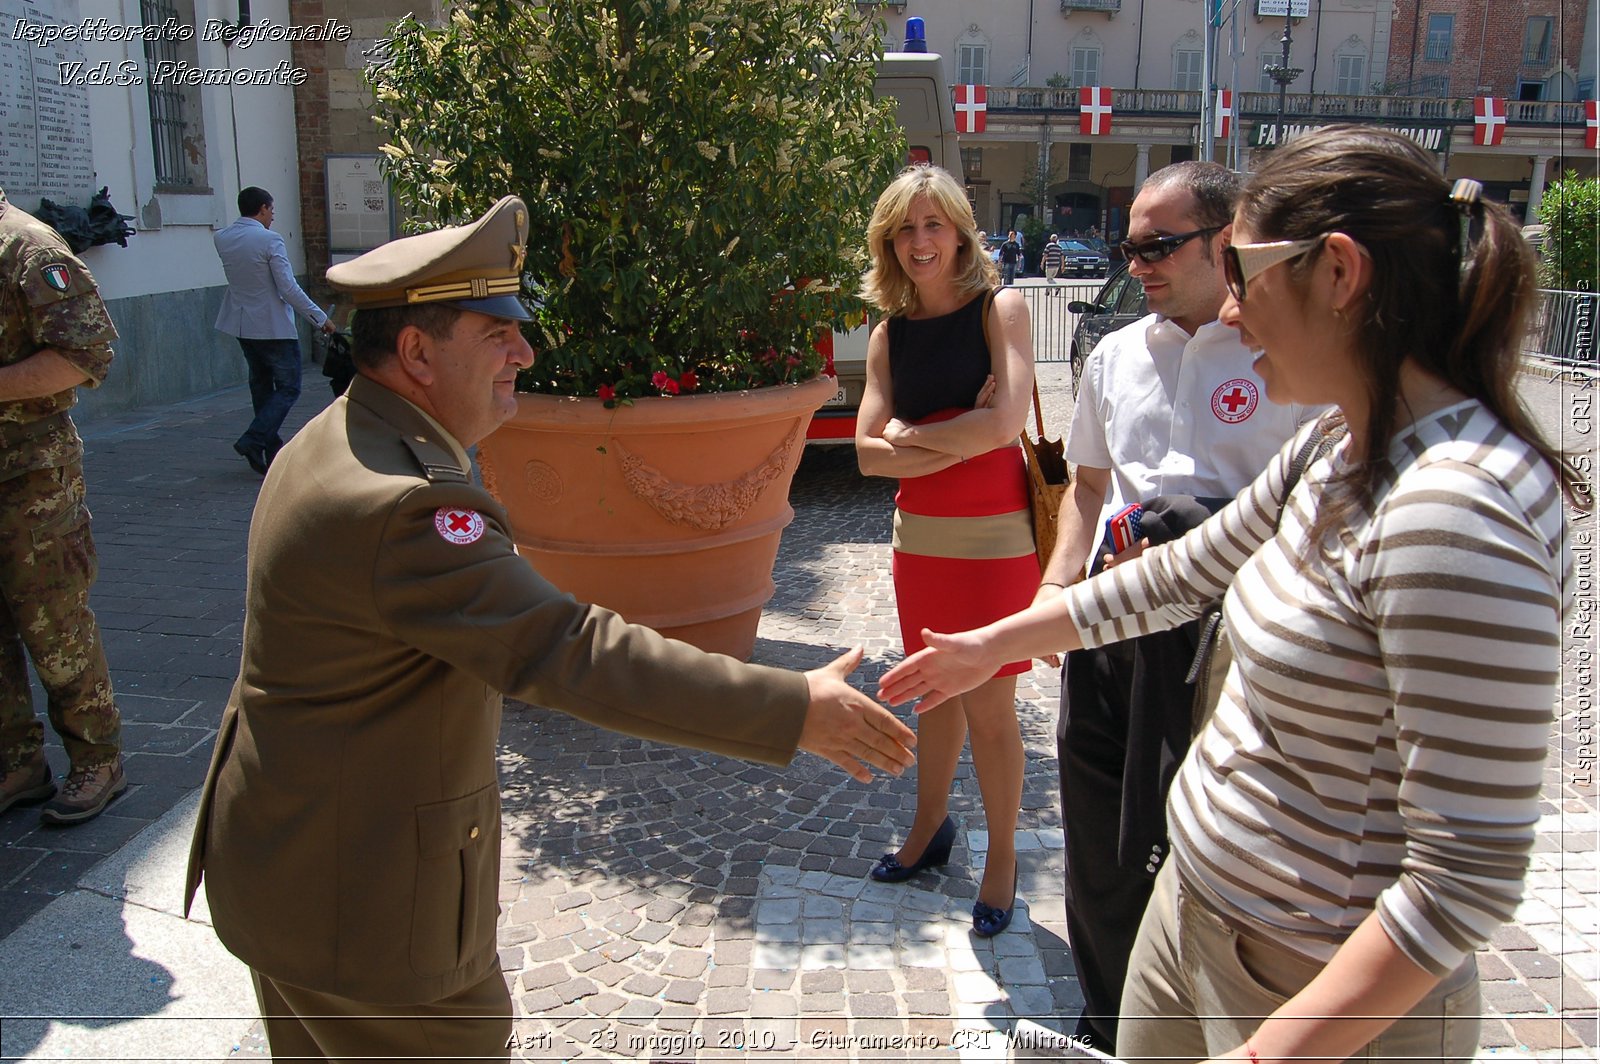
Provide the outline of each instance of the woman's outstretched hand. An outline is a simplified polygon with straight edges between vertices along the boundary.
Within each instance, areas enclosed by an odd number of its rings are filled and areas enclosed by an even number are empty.
[[[880,679],[878,696],[889,705],[899,705],[914,699],[920,699],[916,712],[923,713],[986,682],[1003,664],[976,631],[941,635],[924,628],[921,633],[926,647],[892,668]]]

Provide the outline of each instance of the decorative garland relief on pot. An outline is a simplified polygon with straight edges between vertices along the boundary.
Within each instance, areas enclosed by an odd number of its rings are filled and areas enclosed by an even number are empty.
[[[755,502],[765,487],[782,474],[797,443],[800,430],[797,425],[778,446],[754,468],[732,480],[708,484],[685,484],[672,480],[618,443],[625,484],[635,496],[648,504],[669,522],[709,531],[724,528],[739,520]]]

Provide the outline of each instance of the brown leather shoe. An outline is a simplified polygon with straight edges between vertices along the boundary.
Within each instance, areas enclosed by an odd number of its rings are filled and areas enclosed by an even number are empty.
[[[42,752],[38,752],[31,758],[0,776],[0,814],[18,804],[34,804],[49,798],[57,792],[47,761]]]
[[[120,756],[112,760],[93,765],[73,768],[59,794],[49,802],[41,812],[41,822],[48,825],[71,825],[85,822],[99,815],[111,801],[125,790],[127,785],[123,770],[122,760]]]

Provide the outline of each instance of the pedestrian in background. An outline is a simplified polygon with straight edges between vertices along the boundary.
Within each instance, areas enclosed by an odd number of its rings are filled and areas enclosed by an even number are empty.
[[[858,416],[856,446],[862,473],[899,478],[894,521],[893,580],[905,651],[916,652],[923,627],[970,626],[1004,616],[1028,603],[1039,577],[1022,453],[1018,442],[1032,392],[1033,366],[1027,305],[1020,291],[994,288],[994,266],[982,252],[969,203],[957,181],[943,169],[918,165],[903,172],[880,196],[867,230],[871,266],[863,281],[863,296],[886,316],[869,338],[866,387]],[[1021,802],[1024,754],[1014,703],[1017,675],[1031,668],[1031,661],[1001,662],[975,690],[918,720],[919,758],[916,817],[899,851],[885,854],[869,874],[880,882],[898,882],[948,861],[957,830],[947,810],[957,764],[969,734],[988,833],[988,853],[972,917],[975,933],[991,937],[1009,925],[1016,902],[1015,830]]]
[[[194,832],[185,906],[204,875],[213,926],[224,945],[249,966],[272,1052],[277,1058],[506,1058],[513,1010],[496,947],[501,819],[496,757],[503,693],[630,734],[780,765],[805,748],[870,783],[869,765],[897,773],[911,764],[911,730],[845,682],[861,650],[803,675],[702,652],[560,593],[516,553],[504,509],[473,480],[467,452],[515,411],[514,376],[535,357],[518,327],[531,317],[517,298],[529,224],[524,202],[507,196],[476,223],[398,240],[329,270],[328,281],[353,299],[355,380],[286,447],[262,486],[251,525],[243,648],[238,679],[222,718]]]
[[[332,323],[295,281],[283,236],[271,230],[274,214],[273,197],[263,189],[253,186],[242,189],[237,199],[240,218],[214,235],[214,244],[229,283],[214,327],[237,338],[247,363],[254,419],[233,446],[255,472],[263,476],[283,443],[279,430],[300,393],[302,359],[294,318],[296,310],[326,335],[335,331]]]
[[[1054,286],[1064,264],[1064,252],[1059,242],[1057,234],[1051,233],[1047,241],[1042,254],[1041,263],[1044,275],[1049,285]]]
[[[87,600],[97,567],[82,467],[83,445],[69,414],[79,387],[99,387],[109,370],[116,332],[89,272],[55,231],[8,202],[0,190],[0,813],[15,805],[47,801],[40,818],[47,824],[69,825],[92,819],[126,788],[121,751],[120,721],[98,625]],[[59,794],[43,750],[43,727],[34,713],[26,662],[30,659],[45,693],[50,722],[65,747],[71,765]]]
[[[1564,502],[1590,506],[1585,477],[1543,437],[1515,393],[1522,339],[1537,299],[1535,262],[1509,212],[1472,180],[1446,181],[1432,156],[1403,136],[1375,128],[1337,125],[1279,148],[1246,188],[1224,257],[1228,291],[1220,319],[1241,332],[1274,401],[1336,405],[1337,411],[1301,432],[1241,496],[1200,528],[981,631],[929,638],[931,648],[886,674],[881,687],[893,703],[921,695],[932,703],[981,682],[995,662],[1167,628],[1221,595],[1235,653],[1215,713],[1185,759],[1168,803],[1173,846],[1140,929],[1122,998],[1117,1056],[1131,1061],[1470,1060],[1477,1054],[1481,1010],[1475,954],[1519,906],[1535,831],[1573,584]],[[1316,432],[1334,443],[1289,489],[1290,465]]]
[[[1006,239],[1000,247],[1000,261],[1003,284],[1009,286],[1014,284],[1021,261],[1023,249],[1015,230],[1008,230]]]

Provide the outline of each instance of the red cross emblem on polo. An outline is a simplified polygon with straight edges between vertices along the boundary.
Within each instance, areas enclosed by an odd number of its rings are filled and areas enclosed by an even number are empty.
[[[463,545],[474,543],[482,537],[486,527],[483,517],[474,510],[444,507],[437,510],[434,519],[435,528],[443,539],[452,544]]]
[[[1249,418],[1257,408],[1259,400],[1259,391],[1255,383],[1247,379],[1237,378],[1223,383],[1214,391],[1211,401],[1212,410],[1217,418],[1227,424],[1237,424]]]

